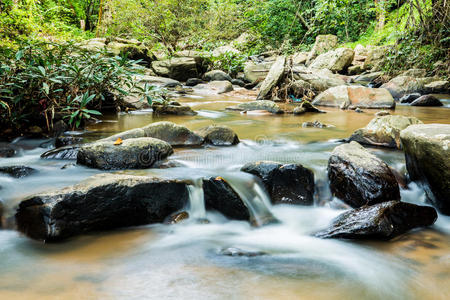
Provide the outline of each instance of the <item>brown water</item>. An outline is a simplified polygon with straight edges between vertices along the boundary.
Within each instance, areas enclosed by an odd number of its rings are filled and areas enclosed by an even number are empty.
[[[7,230],[0,231],[0,299],[450,299],[450,217],[440,216],[434,227],[409,233],[389,242],[352,242],[314,239],[310,234],[324,227],[341,211],[327,207],[294,207],[278,206],[269,208],[282,223],[255,229],[244,222],[229,221],[219,215],[208,212],[211,224],[184,223],[172,226],[156,225],[90,234],[74,238],[61,244],[43,244],[29,240],[16,232]],[[154,117],[148,112],[106,116],[104,122],[92,125],[84,135],[89,139],[93,139],[161,120],[173,121],[194,130],[213,123],[228,125],[238,133],[242,143],[234,147],[224,148],[177,149],[171,158],[186,167],[163,170],[124,171],[130,173],[192,178],[205,174],[232,174],[237,182],[246,179],[237,170],[246,162],[264,159],[285,162],[299,162],[313,169],[318,180],[326,178],[325,168],[330,152],[338,143],[334,140],[347,137],[356,129],[364,126],[373,118],[376,111],[366,109],[364,113],[326,108],[327,114],[308,114],[301,116],[243,115],[237,112],[227,112],[224,108],[245,100],[214,97],[179,99],[200,112],[196,117]],[[39,156],[45,149],[37,148],[24,151],[20,157],[0,160],[0,165],[25,164],[37,168],[40,175],[21,179],[0,178],[0,197],[4,200],[10,215],[18,202],[27,195],[76,183],[98,171],[76,166],[61,170],[61,166],[68,162],[39,160]],[[426,123],[450,123],[450,110],[446,108],[426,108],[398,106],[393,114],[414,115]],[[217,254],[219,249],[230,246],[265,251],[268,255],[253,258],[224,256]],[[370,149],[396,169],[404,169],[404,156],[400,151]],[[424,201],[423,191],[412,183],[409,190],[401,190],[402,200],[416,203]],[[301,122],[316,120],[337,126],[330,129],[301,128]]]

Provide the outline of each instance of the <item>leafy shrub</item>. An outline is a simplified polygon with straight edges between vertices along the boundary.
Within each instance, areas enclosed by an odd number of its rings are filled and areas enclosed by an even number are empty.
[[[19,52],[1,57],[0,74],[0,125],[4,128],[10,128],[20,130],[32,124],[41,126],[51,130],[54,121],[69,116],[70,123],[76,127],[82,125],[83,121],[90,118],[108,105],[113,106],[117,95],[126,95],[134,88],[132,75],[136,73],[139,68],[135,62],[124,57],[109,57],[104,53],[93,53],[79,48],[72,44],[62,44],[40,43],[26,45]]]
[[[240,54],[231,52],[225,52],[216,57],[212,57],[211,59],[214,69],[221,70],[233,76],[240,72],[244,70],[244,63],[248,60],[248,56],[244,54]]]

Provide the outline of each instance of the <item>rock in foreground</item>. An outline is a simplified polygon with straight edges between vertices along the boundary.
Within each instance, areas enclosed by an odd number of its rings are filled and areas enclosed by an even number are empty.
[[[313,205],[314,183],[314,175],[312,171],[304,167],[300,164],[284,164],[266,161],[260,161],[262,162],[248,163],[241,168],[241,171],[252,174],[260,178],[269,194],[270,197],[273,204],[288,204],[309,205]]]
[[[411,125],[418,124],[423,124],[420,120],[414,117],[409,117],[397,115],[386,115],[388,116],[377,117],[371,120],[367,126],[359,129],[354,132],[349,139],[349,141],[354,141],[363,144],[401,149],[400,134],[401,131]]]
[[[61,240],[82,233],[97,230],[104,230],[127,226],[131,226],[161,222],[171,214],[184,208],[189,200],[188,191],[184,182],[175,180],[164,180],[148,177],[140,176],[105,174],[101,174],[89,178],[81,183],[74,186],[65,188],[58,191],[35,195],[21,202],[16,215],[18,229],[33,239],[48,241],[48,242]]]
[[[239,143],[239,139],[236,133],[230,128],[226,126],[222,125],[212,125],[200,129],[197,134],[203,138],[205,143],[217,146],[228,146],[235,145]]]
[[[319,94],[314,100],[312,104],[315,105],[330,106],[334,107],[347,108],[350,106],[361,108],[391,108],[395,107],[395,102],[388,90],[378,88],[378,89],[359,86],[340,86],[336,87],[333,87]]]
[[[133,138],[124,140],[121,144],[116,144],[111,141],[101,141],[86,145],[80,148],[77,157],[77,163],[90,167],[104,170],[121,169],[139,169],[150,168],[173,153],[173,149],[168,143],[158,139],[145,137],[143,138]]]
[[[248,209],[237,193],[233,190],[225,180],[220,177],[211,177],[203,179],[203,185],[204,197],[205,205],[207,209],[213,209],[221,213],[225,216],[231,219],[238,220],[243,220],[250,221],[250,214]]]
[[[388,165],[374,155],[369,152],[356,142],[351,143],[338,146],[333,151],[328,162],[328,174],[331,192],[337,197],[353,207],[360,207],[366,205],[371,205],[382,202],[392,200],[400,200],[400,194],[399,187],[395,177]]]
[[[421,206],[413,204],[396,201],[390,201],[370,206],[366,206],[348,211],[338,216],[332,223],[329,228],[316,234],[317,237],[324,238],[364,239],[376,239],[389,240],[410,230],[419,227],[425,227],[434,224],[437,218],[437,214],[434,208],[427,206]]]
[[[416,181],[423,184],[428,200],[444,214],[450,215],[450,125],[444,124],[424,124],[420,125],[414,125],[410,126],[401,132],[400,136],[405,154],[406,162],[406,166],[411,180]]]

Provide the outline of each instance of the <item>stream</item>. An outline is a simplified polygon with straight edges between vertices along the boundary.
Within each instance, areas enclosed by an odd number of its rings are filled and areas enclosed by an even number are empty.
[[[339,143],[339,139],[349,137],[354,130],[366,126],[377,110],[364,109],[364,113],[323,107],[327,114],[283,115],[246,115],[224,109],[246,100],[217,96],[179,98],[180,103],[188,105],[198,112],[198,116],[153,116],[150,110],[102,116],[102,121],[88,127],[81,135],[87,140],[93,140],[161,120],[166,120],[185,125],[192,130],[213,124],[227,125],[237,133],[242,143],[231,147],[177,148],[169,160],[179,163],[180,167],[167,169],[125,170],[118,173],[189,179],[194,183],[189,187],[190,203],[188,210],[191,218],[177,225],[157,224],[82,235],[57,244],[45,244],[34,241],[13,230],[0,230],[0,299],[450,299],[450,217],[440,215],[435,225],[429,228],[410,232],[387,242],[367,241],[323,240],[312,236],[342,212],[336,199],[330,202],[324,200],[330,193],[326,185],[319,185],[313,207],[272,205],[261,183],[251,175],[238,171],[245,163],[266,160],[284,163],[300,163],[314,171],[316,182],[326,182],[326,168],[330,153]],[[12,215],[16,206],[25,196],[75,184],[102,171],[75,165],[66,165],[71,161],[43,160],[39,155],[51,148],[47,141],[16,139],[14,143],[24,148],[16,157],[0,159],[0,166],[25,165],[38,169],[38,174],[19,179],[0,175],[0,197],[4,202],[7,216]],[[221,176],[233,187],[246,204],[254,220],[272,214],[279,222],[260,227],[253,227],[247,222],[229,220],[215,212],[205,211],[201,180],[202,176]],[[450,123],[450,100],[443,100],[446,107],[415,107],[400,105],[390,113],[417,117],[425,123]],[[406,171],[403,152],[394,150],[367,148],[401,173]],[[412,182],[407,189],[401,189],[402,201],[425,204],[424,191]],[[226,256],[220,252],[230,247],[264,254],[256,256]],[[301,127],[301,123],[316,120],[337,127],[323,129]]]

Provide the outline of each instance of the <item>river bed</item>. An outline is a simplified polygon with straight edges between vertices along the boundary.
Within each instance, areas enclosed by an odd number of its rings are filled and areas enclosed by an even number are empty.
[[[231,221],[216,213],[207,212],[206,217],[210,222],[205,224],[192,220],[175,225],[151,225],[83,235],[58,244],[43,244],[29,239],[14,231],[0,229],[0,299],[450,299],[450,218],[440,215],[436,224],[430,228],[414,231],[387,242],[361,242],[317,239],[310,235],[326,227],[332,219],[343,212],[321,199],[327,195],[327,188],[322,188],[316,198],[314,207],[280,206],[268,207],[281,223],[255,228],[245,222]],[[121,173],[193,179],[203,175],[223,176],[237,186],[251,179],[238,170],[245,163],[262,160],[271,160],[287,163],[300,163],[314,171],[316,180],[326,180],[326,167],[330,152],[356,129],[365,126],[374,116],[375,110],[364,109],[364,113],[325,108],[326,114],[284,115],[249,115],[224,110],[244,99],[213,96],[178,99],[200,113],[196,116],[154,117],[149,110],[105,116],[102,121],[89,127],[82,135],[89,141],[165,119],[183,125],[193,130],[212,124],[222,124],[231,127],[239,136],[241,143],[233,147],[177,148],[170,159],[183,166],[170,169],[128,170]],[[26,143],[27,147],[17,157],[0,160],[0,165],[26,165],[37,169],[39,174],[21,179],[0,176],[0,197],[5,203],[8,215],[12,214],[16,205],[28,195],[74,184],[101,171],[74,165],[61,169],[68,161],[41,160],[38,156],[49,148],[32,147],[46,142],[17,140],[17,144]],[[430,108],[399,105],[392,113],[417,117],[425,123],[450,123],[450,109],[446,107]],[[369,149],[396,170],[405,171],[404,154],[399,151],[371,148]],[[401,190],[402,201],[424,204],[423,190],[412,182],[407,190]],[[250,257],[242,256],[236,257],[224,256],[219,252],[226,247],[235,247],[251,251],[263,251],[265,255]],[[302,128],[300,123],[315,120],[336,126],[328,129]],[[191,198],[191,214],[203,215],[200,205],[194,205]]]

